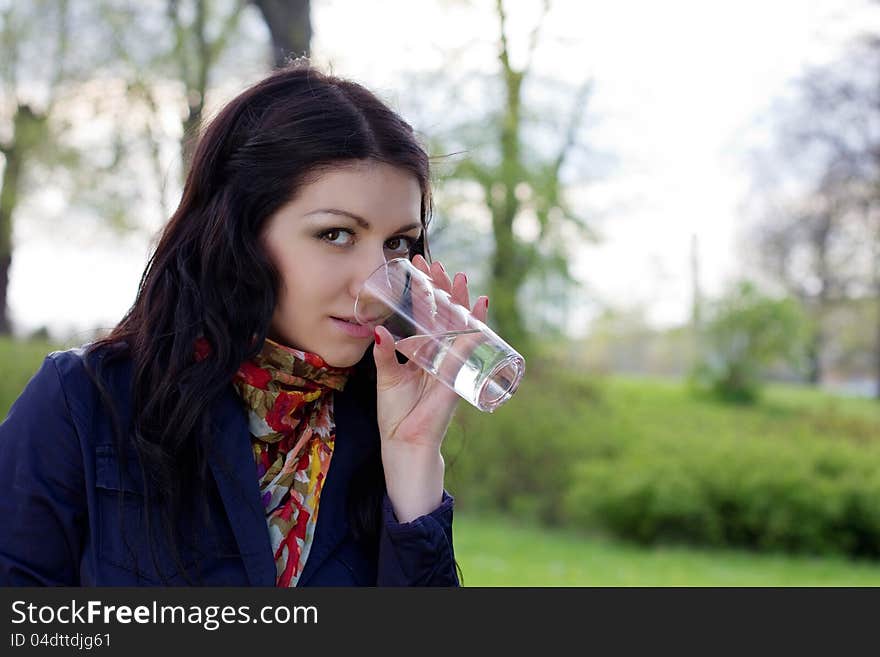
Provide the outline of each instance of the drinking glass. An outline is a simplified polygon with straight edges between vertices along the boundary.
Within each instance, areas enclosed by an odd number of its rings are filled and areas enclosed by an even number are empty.
[[[395,349],[481,411],[492,413],[515,393],[524,374],[525,359],[490,328],[471,314],[467,308],[455,302],[447,292],[435,286],[429,276],[417,268],[405,257],[388,261],[371,273],[362,286],[356,299],[354,317],[357,322],[371,327],[384,326],[394,338]]]

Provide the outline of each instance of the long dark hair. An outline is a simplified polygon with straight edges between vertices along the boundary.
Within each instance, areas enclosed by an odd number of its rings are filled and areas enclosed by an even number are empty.
[[[422,235],[410,252],[430,258],[426,236],[432,208],[428,156],[410,125],[362,85],[321,72],[302,59],[276,71],[241,93],[221,109],[202,133],[192,159],[179,206],[167,224],[141,279],[135,302],[109,335],[89,345],[88,351],[104,350],[100,368],[89,371],[114,419],[117,453],[125,466],[126,443],[134,445],[143,479],[146,531],[154,564],[165,582],[153,551],[149,509],[151,498],[158,504],[162,524],[178,571],[191,583],[177,548],[177,519],[197,489],[205,490],[211,441],[209,406],[222,394],[242,362],[256,355],[265,341],[280,287],[280,276],[257,240],[265,221],[324,169],[361,160],[384,162],[410,172],[420,183]],[[383,479],[377,445],[376,453],[351,484],[351,520],[356,536],[368,542],[377,535]],[[132,413],[130,425],[122,431],[100,372],[114,360],[132,359]],[[375,414],[375,365],[369,348],[354,373]],[[207,339],[212,356],[201,361],[193,357],[197,338]]]

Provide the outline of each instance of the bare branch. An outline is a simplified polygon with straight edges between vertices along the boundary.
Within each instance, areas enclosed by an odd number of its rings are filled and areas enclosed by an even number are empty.
[[[1,61],[3,61],[6,81],[9,87],[8,96],[14,98],[17,88],[17,72],[18,52],[17,41],[15,37],[15,28],[13,24],[14,16],[13,10],[15,3],[10,3],[2,16],[3,29],[0,33],[0,48],[2,48],[4,55]]]
[[[174,31],[175,43],[173,51],[178,64],[180,68],[181,79],[187,89],[190,87],[191,80],[190,71],[188,64],[189,59],[186,47],[187,28],[183,24],[180,14],[179,0],[168,0],[166,8],[166,13],[172,25]]]
[[[535,51],[539,40],[540,31],[544,23],[546,17],[550,9],[550,0],[543,0],[541,14],[534,28],[531,33],[526,61],[523,71],[524,75],[530,70]]]
[[[496,6],[500,28],[500,40],[501,48],[499,56],[506,73],[512,72],[510,64],[508,43],[506,33],[506,15],[503,4],[503,0],[496,0]]]
[[[169,209],[166,198],[166,187],[164,183],[164,179],[160,148],[161,144],[161,139],[153,125],[153,118],[158,117],[160,113],[159,105],[151,87],[144,83],[143,79],[139,78],[132,83],[132,90],[136,91],[143,99],[149,110],[150,117],[145,123],[145,135],[147,140],[151,162],[154,172],[162,217],[166,218],[170,216]]]
[[[198,56],[196,64],[197,67],[196,80],[193,81],[199,94],[199,106],[203,105],[207,86],[208,73],[210,66],[210,45],[207,38],[206,31],[206,0],[197,0],[196,5],[196,16],[195,23],[192,30],[194,34],[197,44]]]
[[[586,106],[593,87],[593,80],[587,80],[582,84],[577,93],[563,143],[557,156],[554,162],[554,173],[557,177],[569,153],[577,140],[577,133],[582,121],[584,112]]]
[[[60,86],[65,76],[65,63],[67,59],[69,40],[69,0],[60,0],[58,8],[58,18],[57,45],[55,56],[55,63],[49,88],[49,94],[47,110],[47,114],[50,113],[57,100],[57,94]]]
[[[236,5],[226,17],[217,37],[210,45],[207,54],[207,60],[210,67],[217,59],[228,43],[229,39],[238,27],[243,9],[247,3],[246,0],[237,0]]]

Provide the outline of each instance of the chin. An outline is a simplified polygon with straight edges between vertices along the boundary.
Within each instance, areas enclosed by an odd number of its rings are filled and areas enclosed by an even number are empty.
[[[345,368],[354,366],[362,359],[369,349],[372,344],[371,342],[365,349],[356,348],[328,350],[326,354],[319,354],[328,365],[332,367]]]

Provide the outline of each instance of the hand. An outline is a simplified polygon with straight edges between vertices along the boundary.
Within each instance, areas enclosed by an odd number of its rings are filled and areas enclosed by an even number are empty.
[[[377,410],[380,433],[384,442],[399,441],[436,448],[440,446],[459,400],[458,395],[432,376],[410,361],[404,364],[398,363],[395,353],[393,336],[383,327],[377,327],[374,354],[377,370]],[[461,273],[456,274],[452,282],[439,261],[429,265],[421,255],[416,255],[412,261],[414,266],[431,278],[435,286],[449,293],[454,301],[465,308],[469,308],[469,295],[466,276]],[[473,308],[472,314],[481,321],[486,322],[488,297],[480,297]]]
[[[401,365],[395,356],[394,339],[384,327],[377,327],[374,355],[377,371],[377,416],[382,445],[382,455],[388,491],[399,517],[415,517],[433,509],[431,499],[438,503],[442,488],[443,469],[440,448],[460,397],[438,380],[410,361]],[[420,254],[411,260],[415,267],[429,276],[435,286],[449,293],[454,302],[468,309],[470,305],[466,276],[458,272],[452,281],[439,262],[429,265]],[[483,323],[487,319],[488,297],[480,296],[470,312]],[[467,339],[456,340],[455,350],[468,349]],[[448,322],[453,329],[454,318],[439,318],[441,326]],[[451,365],[456,365],[455,359],[448,359]]]

